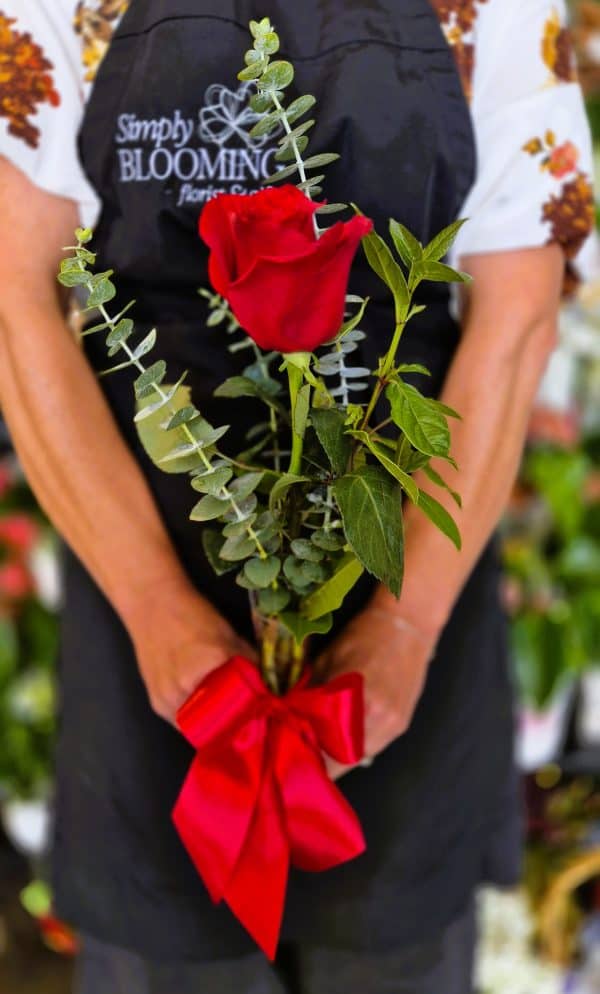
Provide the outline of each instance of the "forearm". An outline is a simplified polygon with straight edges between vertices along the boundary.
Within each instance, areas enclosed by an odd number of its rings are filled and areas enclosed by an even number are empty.
[[[121,437],[94,376],[79,347],[66,330],[58,306],[51,298],[33,303],[24,291],[20,300],[15,296],[0,314],[0,403],[25,471],[39,501],[129,627],[134,627],[150,591],[172,587],[185,589],[187,582],[144,478]]]

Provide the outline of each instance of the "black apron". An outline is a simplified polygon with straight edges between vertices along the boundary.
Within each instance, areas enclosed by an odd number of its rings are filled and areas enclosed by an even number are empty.
[[[167,359],[172,381],[188,368],[195,402],[214,424],[232,423],[232,403],[211,398],[217,384],[244,364],[227,352],[223,331],[205,328],[206,311],[196,289],[207,284],[207,252],[196,233],[201,206],[214,192],[252,192],[273,169],[273,142],[251,143],[247,91],[235,78],[248,44],[248,20],[265,15],[265,5],[254,0],[134,0],[122,21],[98,75],[79,138],[83,165],[104,206],[94,242],[99,268],[116,270],[119,296],[113,308],[135,296],[139,330],[159,326],[158,356]],[[511,698],[505,663],[504,624],[498,602],[498,565],[490,546],[467,584],[440,644],[411,728],[369,768],[352,773],[340,783],[364,823],[368,854],[329,874],[292,876],[283,936],[290,940],[377,950],[431,937],[461,911],[483,868],[506,803],[511,765]],[[118,618],[74,555],[67,553],[62,655],[62,721],[59,745],[56,838],[56,896],[59,913],[90,934],[156,958],[207,959],[241,955],[254,946],[226,907],[213,907],[170,822],[170,812],[192,756],[183,738],[151,712],[129,640]],[[303,0],[302,4],[272,0],[267,9],[297,70],[293,93],[315,93],[319,110],[310,152],[338,150],[343,159],[328,170],[325,195],[332,201],[357,202],[384,234],[388,217],[398,218],[425,241],[456,217],[475,176],[474,143],[470,117],[452,55],[427,0]],[[156,471],[142,451],[133,426],[132,377],[128,371],[100,381],[124,437],[139,462],[192,581],[246,635],[252,634],[245,594],[229,576],[216,580],[202,553],[200,526],[187,520],[193,497],[187,480]],[[420,297],[428,310],[413,322],[402,343],[402,359],[425,363],[433,373],[428,389],[439,392],[459,337],[445,285],[426,284]],[[369,366],[384,348],[393,324],[392,302],[358,253],[350,290],[370,295],[363,357]],[[256,411],[236,401],[236,419],[227,440],[233,452]],[[108,365],[102,335],[84,339],[89,362],[99,371]],[[366,601],[371,585],[366,580],[350,596],[335,630]]]

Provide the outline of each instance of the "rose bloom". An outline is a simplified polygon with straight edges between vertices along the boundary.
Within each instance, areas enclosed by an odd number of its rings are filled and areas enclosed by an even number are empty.
[[[291,184],[248,195],[217,195],[202,210],[199,225],[200,235],[210,249],[209,276],[214,289],[226,300],[240,325],[262,349],[283,352],[310,351],[333,338],[342,326],[350,267],[360,241],[372,229],[372,221],[362,216],[334,224],[317,239],[312,219],[319,206]]]
[[[548,161],[548,168],[552,175],[558,178],[562,178],[575,170],[579,160],[579,152],[576,146],[572,142],[568,141],[553,149]]]

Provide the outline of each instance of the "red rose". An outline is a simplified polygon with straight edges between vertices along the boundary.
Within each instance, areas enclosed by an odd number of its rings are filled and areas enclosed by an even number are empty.
[[[371,230],[373,222],[362,216],[334,224],[317,239],[313,225],[313,216],[319,205],[313,202],[294,186],[285,185],[249,195],[218,195],[205,206],[200,218],[200,235],[210,249],[209,275],[215,291],[225,298],[243,329],[262,349],[283,352],[311,351],[335,336],[342,324],[350,267],[361,238]]]

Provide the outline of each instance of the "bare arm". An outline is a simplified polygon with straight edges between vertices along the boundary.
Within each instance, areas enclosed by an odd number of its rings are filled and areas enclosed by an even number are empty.
[[[475,277],[466,299],[462,338],[445,384],[441,399],[461,413],[462,421],[452,423],[453,453],[460,470],[450,472],[444,463],[435,467],[462,495],[463,509],[458,512],[450,497],[439,498],[458,519],[464,545],[460,552],[412,505],[406,513],[405,581],[399,602],[380,587],[368,608],[352,623],[330,651],[325,661],[334,672],[358,667],[365,672],[367,691],[367,752],[374,755],[407,728],[422,688],[435,643],[467,578],[502,514],[518,469],[529,416],[537,387],[556,339],[557,314],[564,261],[559,247],[552,245],[537,249],[476,256],[462,260],[463,267]],[[425,477],[418,481],[426,491],[432,487]]]
[[[0,378],[0,403],[28,478],[42,506],[95,579],[124,622],[136,648],[140,667],[155,709],[169,719],[205,673],[241,647],[228,624],[193,589],[181,567],[141,472],[123,441],[87,361],[66,326],[55,276],[63,245],[71,244],[78,219],[74,203],[42,192],[6,161],[0,159]],[[147,612],[148,597],[152,596],[153,611]]]

